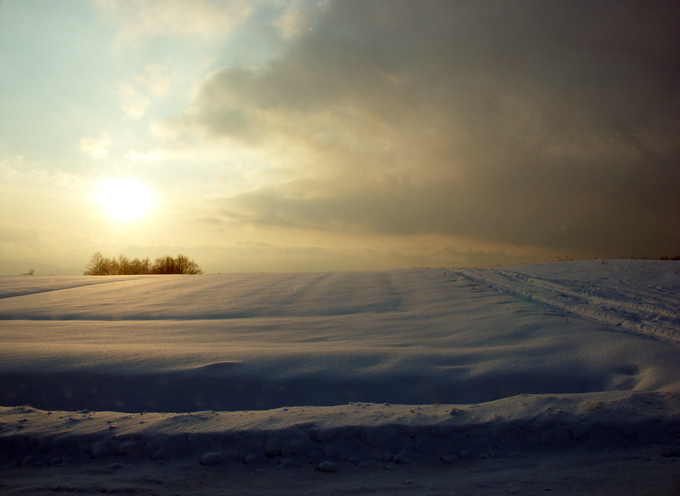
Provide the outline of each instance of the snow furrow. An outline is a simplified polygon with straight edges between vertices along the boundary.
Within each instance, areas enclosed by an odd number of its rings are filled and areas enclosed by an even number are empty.
[[[660,290],[637,287],[633,288],[621,286],[585,284],[575,287],[567,281],[554,281],[501,270],[494,271],[512,281],[520,280],[547,290],[552,293],[562,296],[570,296],[576,299],[582,299],[589,303],[598,303],[605,307],[615,307],[634,314],[650,314],[655,317],[661,316],[673,319],[680,317],[680,300],[675,296],[664,297]]]
[[[625,332],[646,336],[660,341],[680,344],[680,304],[675,297],[663,295],[663,290],[645,287],[624,287],[623,283],[613,284],[604,282],[575,285],[499,269],[465,269],[456,271],[459,275],[473,282],[528,301],[540,303],[567,313],[580,316],[606,325],[615,327]]]
[[[73,290],[90,286],[101,285],[127,283],[141,276],[114,276],[108,277],[76,276],[48,277],[33,277],[28,280],[20,278],[5,276],[0,276],[0,300],[51,293]]]

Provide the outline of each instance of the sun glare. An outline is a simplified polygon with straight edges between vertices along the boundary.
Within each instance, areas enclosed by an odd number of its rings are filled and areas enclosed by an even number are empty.
[[[114,178],[101,181],[97,190],[97,200],[113,220],[120,222],[129,222],[142,219],[147,213],[152,205],[153,201],[153,196],[151,190],[136,179],[132,178]]]

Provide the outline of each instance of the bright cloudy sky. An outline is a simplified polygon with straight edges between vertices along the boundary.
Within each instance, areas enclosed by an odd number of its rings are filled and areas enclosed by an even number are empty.
[[[93,252],[134,257],[188,254],[207,272],[333,270],[498,264],[574,258],[680,255],[680,12],[676,2],[416,1],[37,0],[0,0],[0,267],[13,274],[44,262],[80,274]]]

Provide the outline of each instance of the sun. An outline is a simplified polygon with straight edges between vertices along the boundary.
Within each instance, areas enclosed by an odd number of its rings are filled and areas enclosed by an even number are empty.
[[[153,195],[150,189],[134,178],[112,178],[100,181],[96,195],[98,202],[108,214],[112,220],[119,222],[130,222],[143,219],[147,214],[153,203]]]

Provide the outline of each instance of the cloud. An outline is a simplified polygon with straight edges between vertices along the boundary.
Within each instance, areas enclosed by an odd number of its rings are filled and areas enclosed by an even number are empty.
[[[289,39],[297,38],[301,36],[312,29],[318,15],[327,3],[325,0],[294,0],[286,3],[285,7],[277,19],[274,23],[279,29],[284,38]]]
[[[108,132],[104,132],[100,136],[96,137],[89,136],[83,137],[80,141],[80,150],[94,159],[108,158],[109,148],[113,143]]]
[[[132,151],[124,156],[124,159],[132,161],[141,162],[158,162],[163,160],[163,154],[157,150],[150,150],[145,152],[140,152]]]
[[[118,94],[122,102],[122,108],[126,119],[136,120],[141,118],[146,112],[151,102],[152,97],[160,98],[167,95],[171,88],[173,75],[171,70],[165,66],[157,64],[150,64],[145,67],[144,73],[136,76],[132,84],[123,83],[119,85]]]
[[[12,203],[9,199],[11,194],[30,202],[28,195],[22,193],[29,185],[34,187],[51,189],[56,187],[69,189],[71,194],[77,190],[87,190],[88,182],[80,176],[70,171],[64,170],[58,166],[70,164],[61,164],[57,165],[53,159],[40,158],[14,154],[6,152],[0,146],[0,184],[3,188],[0,198],[3,194],[8,205]],[[45,193],[44,189],[38,193],[38,198]],[[13,215],[11,219],[16,220],[19,216]],[[12,207],[18,207],[14,203]]]
[[[654,9],[616,2],[454,2],[377,1],[373,2],[332,2],[319,9],[311,30],[298,31],[278,57],[261,67],[224,67],[205,78],[190,109],[164,125],[175,140],[197,139],[227,147],[237,144],[266,150],[273,166],[288,173],[278,182],[222,198],[220,216],[233,223],[406,236],[428,234],[469,237],[491,243],[540,246],[609,256],[669,253],[680,244],[680,92],[680,45],[680,15],[672,2],[656,4]]]
[[[194,40],[198,39],[207,41],[224,38],[230,35],[233,30],[247,19],[253,11],[251,4],[244,0],[219,1],[215,0],[97,0],[97,6],[121,24],[120,36],[127,41],[150,39],[158,37],[177,37]]]
[[[143,74],[137,77],[138,84],[154,95],[161,96],[165,96],[169,91],[171,89],[173,76],[172,70],[163,65],[157,64],[150,64],[146,66]]]
[[[118,94],[122,101],[122,108],[126,119],[130,119],[135,120],[141,118],[145,113],[150,103],[150,99],[146,96],[134,86],[129,84],[120,84]]]

